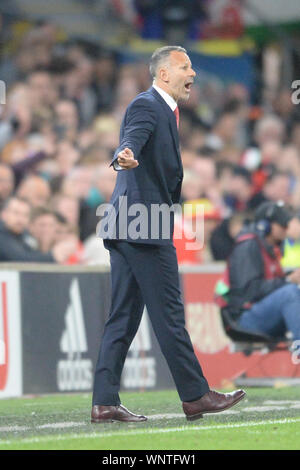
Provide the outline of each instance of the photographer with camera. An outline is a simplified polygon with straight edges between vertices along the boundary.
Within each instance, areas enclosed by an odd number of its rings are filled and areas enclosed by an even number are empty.
[[[250,332],[264,334],[274,338],[283,337],[287,331],[291,332],[294,340],[300,340],[300,268],[287,274],[283,270],[280,263],[283,244],[286,238],[288,226],[292,216],[288,209],[282,201],[277,202],[264,202],[256,209],[254,223],[245,226],[237,237],[233,250],[229,258],[223,281],[218,283],[216,290],[216,300],[238,326]]]

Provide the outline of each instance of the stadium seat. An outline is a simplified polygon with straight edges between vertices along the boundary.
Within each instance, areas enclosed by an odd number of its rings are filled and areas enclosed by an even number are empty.
[[[286,337],[277,338],[258,332],[251,332],[240,327],[234,319],[226,307],[221,309],[221,318],[226,335],[233,341],[236,351],[240,351],[249,356],[253,351],[265,349],[269,352],[288,349],[290,345],[290,340]]]

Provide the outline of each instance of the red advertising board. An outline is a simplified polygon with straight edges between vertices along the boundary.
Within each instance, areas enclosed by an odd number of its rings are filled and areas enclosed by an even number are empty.
[[[220,272],[196,272],[188,273],[182,273],[186,318],[186,325],[192,340],[196,354],[210,385],[216,387],[221,387],[242,375],[248,378],[258,377],[269,378],[285,378],[300,377],[300,365],[292,363],[290,351],[275,351],[271,353],[266,353],[262,351],[257,351],[248,356],[241,352],[234,352],[233,342],[225,335],[218,306],[214,303],[213,296],[215,284],[220,277]]]
[[[0,297],[1,301],[0,312],[0,390],[4,390],[7,382],[8,370],[9,361],[8,352],[8,329],[7,306],[7,285],[5,281],[0,284]]]
[[[21,375],[21,320],[20,309],[19,286],[19,274],[15,272],[0,270],[0,399],[8,397],[20,396],[22,392]]]

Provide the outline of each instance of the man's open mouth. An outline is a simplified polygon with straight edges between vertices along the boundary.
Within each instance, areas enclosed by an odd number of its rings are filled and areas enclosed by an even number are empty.
[[[193,82],[189,82],[185,84],[185,89],[188,91],[192,90],[191,89],[191,85],[192,87]]]

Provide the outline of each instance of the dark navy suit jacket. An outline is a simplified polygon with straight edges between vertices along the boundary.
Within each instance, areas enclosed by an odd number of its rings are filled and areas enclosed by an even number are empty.
[[[126,111],[120,130],[120,144],[114,155],[111,165],[116,161],[119,152],[127,147],[132,150],[135,159],[140,163],[135,169],[118,171],[116,185],[110,201],[116,211],[110,210],[107,217],[102,219],[103,227],[110,220],[110,228],[105,235],[108,225],[100,233],[100,237],[108,239],[121,239],[138,243],[165,244],[171,242],[173,236],[174,214],[170,211],[169,234],[168,238],[163,230],[163,223],[160,224],[158,232],[156,226],[153,234],[154,223],[151,214],[151,204],[170,206],[179,203],[183,176],[183,171],[179,147],[179,139],[175,115],[169,106],[157,91],[152,87],[148,90],[140,94],[131,102]],[[143,205],[149,210],[146,218],[144,213],[134,212],[136,206],[132,207],[133,212],[128,215],[128,211],[131,206],[138,203]],[[130,228],[136,228],[135,232],[141,230],[138,237],[132,235]],[[111,230],[115,220],[116,230]],[[126,195],[127,198],[119,198]],[[166,218],[165,223],[169,224]]]

